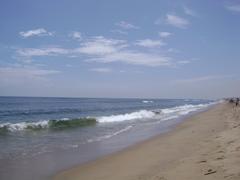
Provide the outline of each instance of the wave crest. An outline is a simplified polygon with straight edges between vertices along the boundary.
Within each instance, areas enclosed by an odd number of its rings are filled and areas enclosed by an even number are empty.
[[[5,132],[11,132],[27,130],[32,130],[51,129],[61,129],[77,127],[87,126],[96,124],[97,122],[95,118],[78,118],[74,119],[70,119],[52,120],[47,120],[35,122],[29,122],[11,123],[6,123],[0,124],[0,132],[4,133]]]
[[[96,118],[99,123],[119,122],[123,121],[127,121],[141,119],[150,119],[169,120],[174,118],[178,118],[179,116],[188,114],[188,113],[196,111],[209,106],[210,105],[215,104],[213,103],[210,103],[206,104],[202,104],[194,105],[188,104],[180,106],[176,106],[176,107],[162,109],[148,110],[142,110],[130,113],[114,115],[106,116],[104,116]]]
[[[108,116],[104,116],[97,118],[97,121],[101,123],[110,122],[117,122],[130,120],[141,119],[151,118],[155,116],[155,113],[152,111],[145,110],[142,110],[138,111],[130,113],[115,115]]]

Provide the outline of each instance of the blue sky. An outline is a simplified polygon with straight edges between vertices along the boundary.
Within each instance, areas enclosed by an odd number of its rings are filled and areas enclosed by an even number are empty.
[[[240,49],[240,1],[211,1],[207,0],[197,1],[184,0],[180,1],[154,0],[123,0],[119,1],[113,0],[69,0],[53,1],[43,0],[39,1],[29,0],[1,0],[0,6],[0,95],[27,96],[55,96],[78,97],[131,97],[154,98],[218,98],[232,96],[239,96],[240,84]]]

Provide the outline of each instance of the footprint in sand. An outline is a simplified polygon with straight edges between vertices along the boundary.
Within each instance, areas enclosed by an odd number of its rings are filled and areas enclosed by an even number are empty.
[[[208,169],[208,171],[203,175],[208,175],[213,174],[217,172],[216,170]]]
[[[237,151],[239,151],[240,150],[240,146],[235,149]]]
[[[221,160],[225,159],[225,156],[219,156],[221,157],[217,157],[216,160]]]
[[[234,125],[233,128],[236,128],[240,126],[240,124],[236,124],[238,125]]]
[[[234,140],[227,142],[227,144],[231,144],[235,142],[235,140]]]
[[[206,163],[208,161],[206,160],[202,160],[200,161],[196,162],[198,163]]]

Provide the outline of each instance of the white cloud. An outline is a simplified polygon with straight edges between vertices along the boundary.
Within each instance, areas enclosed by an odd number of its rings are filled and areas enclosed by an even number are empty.
[[[183,8],[185,14],[188,15],[195,17],[197,16],[196,12],[189,8],[185,6]]]
[[[64,55],[69,54],[69,50],[57,47],[50,47],[48,48],[29,48],[17,49],[17,54],[19,54],[21,56],[30,58],[36,56],[51,56]]]
[[[95,38],[89,41],[90,42],[85,42],[82,46],[76,50],[78,53],[82,53],[88,55],[90,58],[86,60],[89,61],[94,61],[103,63],[120,62],[128,64],[140,65],[149,66],[164,66],[172,64],[170,62],[171,58],[163,55],[158,54],[146,53],[132,50],[128,50],[132,48],[130,48],[126,41],[113,39],[107,39],[103,37],[95,37]]]
[[[234,12],[240,12],[240,5],[228,5],[230,6],[225,6],[226,9]]]
[[[92,71],[100,73],[108,73],[112,72],[112,69],[108,68],[93,68],[89,70]]]
[[[81,32],[75,31],[71,33],[70,34],[69,36],[74,39],[79,40],[79,41],[82,40],[82,36]]]
[[[81,44],[81,47],[74,50],[75,52],[90,55],[104,55],[114,53],[127,46],[126,42],[123,40],[109,39],[105,38],[102,36],[96,36],[85,42]]]
[[[102,36],[96,36],[98,37],[93,37],[86,40],[80,44],[80,47],[71,49],[66,49],[57,47],[39,48],[40,49],[34,48],[29,48],[17,49],[17,53],[20,57],[27,58],[31,58],[39,56],[53,56],[64,55],[68,57],[73,57],[71,56],[77,57],[82,56],[80,57],[85,57],[85,61],[89,62],[93,62],[93,61],[101,63],[106,63],[119,62],[127,64],[149,66],[168,66],[172,65],[172,59],[170,56],[166,55],[162,52],[156,53],[149,52],[139,51],[133,48],[127,41],[115,39],[106,38]],[[160,46],[163,43],[152,41],[147,42],[139,44],[150,47]]]
[[[115,24],[115,25],[121,28],[126,29],[139,29],[139,27],[132,24],[128,22],[124,21],[121,21]]]
[[[93,58],[88,60],[89,61],[93,61],[105,63],[118,62],[135,65],[141,65],[154,67],[159,66],[169,66],[171,65],[170,60],[171,62],[171,58],[167,56],[156,54],[146,53],[130,51],[120,51],[115,53],[106,55],[105,56]]]
[[[170,25],[174,26],[178,28],[185,28],[189,25],[189,21],[188,20],[178,16],[171,14],[167,14],[166,17],[166,23]]]
[[[163,38],[166,38],[172,35],[172,33],[163,31],[161,32],[159,32],[159,36]]]
[[[148,47],[148,48],[157,47],[165,45],[165,43],[160,40],[153,40],[149,39],[146,39],[142,40],[138,40],[135,44],[139,46]]]
[[[49,32],[43,28],[38,28],[40,29],[37,29],[26,31],[19,32],[20,36],[24,37],[25,38],[26,38],[34,36],[53,36],[53,32]]]

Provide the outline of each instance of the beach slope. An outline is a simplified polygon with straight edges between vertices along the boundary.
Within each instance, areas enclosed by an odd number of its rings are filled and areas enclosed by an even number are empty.
[[[153,138],[144,142],[138,144],[124,150],[83,165],[61,172],[52,178],[56,180],[132,180],[206,180],[221,180],[223,179],[240,180],[240,108],[236,108],[227,103],[221,103],[204,112],[199,113],[190,117],[177,126],[171,131]]]

